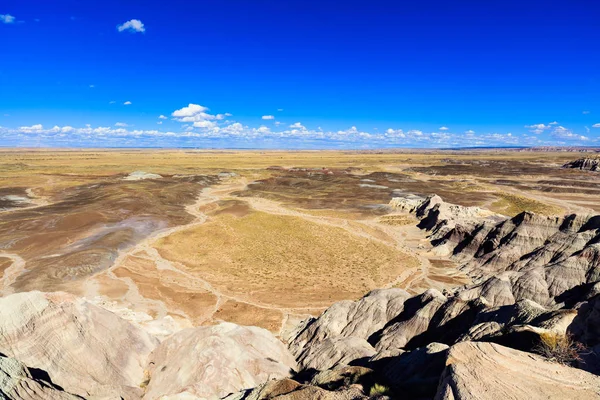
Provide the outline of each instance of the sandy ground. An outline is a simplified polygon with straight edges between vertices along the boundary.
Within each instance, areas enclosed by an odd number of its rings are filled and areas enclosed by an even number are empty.
[[[290,327],[288,323],[319,313],[333,302],[345,298],[357,298],[367,291],[379,287],[402,287],[416,294],[430,287],[445,288],[465,283],[469,280],[453,268],[453,264],[448,261],[444,268],[436,268],[432,273],[432,261],[437,259],[430,252],[427,240],[419,229],[411,225],[390,226],[377,218],[357,220],[319,216],[287,208],[277,202],[261,198],[244,197],[243,201],[252,211],[272,215],[298,218],[313,224],[341,230],[366,243],[378,243],[396,252],[406,260],[405,265],[396,265],[398,273],[355,290],[341,291],[338,285],[321,285],[306,289],[300,276],[290,276],[291,283],[298,286],[299,294],[287,292],[290,288],[272,286],[268,293],[258,292],[238,279],[233,286],[227,272],[219,271],[208,273],[196,270],[184,261],[193,256],[164,257],[161,253],[165,246],[159,244],[165,239],[178,235],[193,235],[195,230],[218,216],[209,216],[201,210],[231,198],[231,194],[246,187],[246,178],[234,178],[222,184],[201,190],[195,203],[185,209],[196,218],[193,222],[158,232],[129,249],[121,252],[112,266],[106,271],[86,280],[85,296],[142,324],[152,323],[152,330],[159,326],[166,332],[190,326],[227,320],[242,324],[261,326],[283,336]],[[265,277],[267,286],[278,282]],[[330,271],[324,271],[322,279],[332,275]],[[332,274],[339,282],[345,279],[341,276]]]
[[[434,252],[413,218],[384,207],[396,195],[438,193],[448,202],[482,207],[511,216],[525,209],[557,216],[566,212],[593,213],[600,210],[600,175],[560,169],[561,164],[579,155],[561,153],[551,154],[436,152],[420,153],[283,152],[125,151],[0,151],[0,195],[6,205],[0,213],[0,295],[26,290],[66,291],[81,295],[140,324],[160,337],[190,326],[226,321],[262,326],[284,337],[291,326],[307,316],[318,314],[336,300],[357,298],[377,287],[400,287],[417,294],[431,287],[442,289],[468,283],[468,278],[456,270],[455,264]],[[135,181],[124,180],[132,171],[149,171],[151,178]],[[221,171],[235,171],[235,177]]]

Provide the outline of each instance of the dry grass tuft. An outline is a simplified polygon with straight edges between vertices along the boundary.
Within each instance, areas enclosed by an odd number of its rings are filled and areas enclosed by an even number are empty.
[[[584,346],[580,343],[576,341],[569,335],[552,332],[540,334],[540,341],[534,349],[535,352],[550,360],[566,365],[572,365],[581,360],[580,353],[584,350]]]

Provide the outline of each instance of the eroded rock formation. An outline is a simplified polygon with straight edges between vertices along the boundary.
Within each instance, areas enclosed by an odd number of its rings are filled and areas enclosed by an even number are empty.
[[[600,159],[594,158],[582,158],[571,162],[569,162],[563,165],[563,168],[567,168],[584,170],[595,171],[600,171]]]

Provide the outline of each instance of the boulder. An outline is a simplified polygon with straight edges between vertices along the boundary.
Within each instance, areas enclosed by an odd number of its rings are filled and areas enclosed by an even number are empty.
[[[440,379],[436,400],[473,400],[520,399],[537,400],[558,399],[587,400],[600,398],[600,377],[581,370],[550,362],[538,356],[490,343],[474,342],[463,342],[450,347],[444,371]]]

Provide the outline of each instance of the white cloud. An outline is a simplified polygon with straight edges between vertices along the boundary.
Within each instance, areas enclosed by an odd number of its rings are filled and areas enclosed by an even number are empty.
[[[69,126],[65,126],[61,128],[61,132],[64,133],[69,133],[75,130],[73,127]]]
[[[297,122],[295,123],[291,125],[290,124],[290,128],[297,129],[304,129],[302,130],[307,129],[299,122]]]
[[[15,17],[9,14],[0,14],[0,22],[7,24],[11,24],[15,22],[16,21]]]
[[[468,130],[464,132],[467,134],[475,134],[475,131],[471,130]]]
[[[209,110],[208,108],[197,104],[189,104],[189,105],[173,112],[172,115],[173,117],[180,118],[194,117],[198,115],[202,114]]]
[[[227,113],[214,115],[207,112],[209,108],[201,105],[190,103],[189,105],[180,109],[174,111],[171,115],[179,122],[191,123],[193,127],[208,130],[219,130],[219,124],[215,121],[221,121],[232,114]]]
[[[129,125],[127,124],[122,122],[119,122],[115,123],[115,126],[120,127],[126,127]]]
[[[448,131],[449,129],[448,127],[444,126],[443,126],[439,128],[439,130],[444,131]]]
[[[163,121],[158,121],[157,124],[162,125],[163,123]]]
[[[549,125],[558,125],[558,122],[556,121],[549,123]]]
[[[595,123],[597,124],[592,125],[593,128],[600,128],[600,123]]]
[[[276,121],[274,124],[277,126],[281,125],[283,123],[279,121]]]
[[[23,126],[19,128],[20,131],[26,133],[35,133],[39,132],[43,130],[43,126],[40,124],[35,124],[37,125],[27,126]]]
[[[591,131],[589,127],[587,126],[585,126],[586,132],[589,134]]]
[[[109,101],[109,104],[114,104],[117,102],[115,101]]]
[[[266,126],[263,125],[256,129],[256,133],[267,134],[271,133],[270,128]]]
[[[201,128],[212,128],[216,127],[216,123],[215,123],[212,121],[205,120],[201,120],[199,121],[195,121],[193,124],[194,127]]]
[[[539,124],[527,125],[524,127],[530,129],[530,132],[536,134],[540,134],[547,130],[551,128],[551,126],[550,125],[546,125],[542,123],[543,124]]]
[[[564,140],[587,141],[589,138],[585,136],[576,134],[571,130],[562,126],[558,126],[552,131],[552,136],[557,139]]]
[[[133,103],[131,101],[127,101],[122,104],[126,105],[130,105]]]
[[[162,115],[161,114],[158,118],[162,120],[168,119],[166,116]]]
[[[391,128],[390,128],[386,130],[385,134],[387,137],[394,138],[405,138],[406,136],[403,131],[404,130],[400,129],[395,130]]]
[[[261,117],[263,118],[261,119],[266,120],[273,120],[276,118],[272,115],[266,115]]]
[[[141,21],[136,19],[132,19],[122,24],[117,26],[117,30],[120,32],[127,30],[131,32],[135,32],[144,33],[145,29],[144,25]]]

